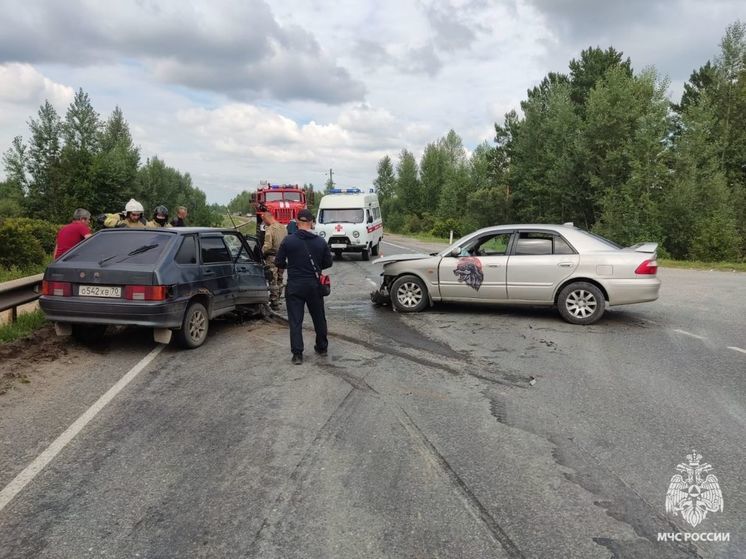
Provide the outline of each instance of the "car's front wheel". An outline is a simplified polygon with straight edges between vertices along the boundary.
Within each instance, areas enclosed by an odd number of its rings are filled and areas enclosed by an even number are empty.
[[[418,312],[424,310],[428,304],[428,298],[427,289],[424,283],[420,278],[411,275],[407,275],[396,279],[393,283],[390,292],[391,299],[392,303],[397,310],[401,312]]]
[[[188,307],[185,313],[181,330],[176,332],[176,341],[183,347],[189,349],[193,349],[202,345],[206,339],[209,326],[209,321],[206,308],[201,303],[193,302]]]
[[[562,317],[568,322],[574,324],[589,325],[599,320],[604,313],[605,309],[605,299],[603,293],[596,285],[585,282],[576,282],[568,285],[563,288],[559,294],[557,302],[559,311]]]
[[[369,261],[370,259],[370,249],[367,245],[366,248],[361,252],[361,256],[363,261]]]

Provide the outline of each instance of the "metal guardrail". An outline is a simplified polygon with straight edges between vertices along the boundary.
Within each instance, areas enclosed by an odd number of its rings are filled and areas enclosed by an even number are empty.
[[[39,297],[41,289],[43,274],[36,275],[0,283],[0,313],[11,309],[11,322],[17,320],[17,307],[35,300]]]

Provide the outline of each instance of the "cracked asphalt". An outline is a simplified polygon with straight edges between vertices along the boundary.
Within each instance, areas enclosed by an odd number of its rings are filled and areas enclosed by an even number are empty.
[[[0,557],[224,557],[341,558],[416,557],[729,558],[746,556],[745,409],[746,335],[746,274],[663,270],[660,301],[610,310],[602,321],[590,327],[569,326],[551,309],[440,305],[414,316],[371,305],[367,297],[382,268],[349,255],[332,267],[333,293],[326,304],[331,334],[328,357],[307,354],[304,366],[291,366],[287,330],[281,320],[213,323],[208,343],[193,352],[168,347],[156,357],[0,511]],[[0,396],[0,489],[5,487],[80,415],[154,347],[147,331],[127,330],[114,333],[95,349],[69,344],[43,360],[50,343],[14,350],[3,366],[29,379]],[[664,510],[667,483],[694,447],[713,468],[723,491],[724,511],[711,513],[695,530]],[[729,542],[658,542],[658,533],[729,532]],[[385,254],[432,247],[389,235]]]

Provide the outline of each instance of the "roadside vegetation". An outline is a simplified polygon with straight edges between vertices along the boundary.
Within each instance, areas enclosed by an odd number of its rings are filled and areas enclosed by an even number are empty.
[[[15,322],[2,325],[0,325],[0,343],[7,343],[23,337],[44,326],[47,322],[42,311],[38,309],[27,313],[20,314]]]
[[[6,180],[0,181],[0,278],[12,279],[17,276],[37,273],[48,260],[53,250],[56,233],[61,225],[69,222],[75,209],[79,207],[88,209],[94,215],[121,211],[128,200],[134,197],[145,205],[147,217],[156,205],[165,204],[174,215],[177,205],[185,205],[189,209],[188,223],[194,225],[220,225],[223,206],[207,205],[205,193],[192,184],[190,175],[168,166],[158,156],[142,161],[122,111],[117,107],[106,121],[95,111],[87,94],[79,89],[64,116],[60,116],[48,100],[40,107],[36,116],[29,118],[29,138],[16,137],[1,158]]]
[[[739,265],[746,260],[746,139],[746,25],[738,21],[727,28],[716,57],[692,73],[678,104],[668,101],[668,83],[650,67],[636,73],[629,58],[613,48],[589,48],[569,62],[569,73],[549,73],[521,102],[520,113],[511,110],[495,128],[494,142],[480,145],[469,154],[455,130],[425,146],[418,160],[414,152],[403,148],[395,163],[389,155],[379,161],[376,182],[388,230],[419,237],[420,233],[446,239],[450,230],[457,237],[481,227],[504,223],[571,223],[627,246],[643,241],[658,241],[660,256],[677,260],[728,262]]]

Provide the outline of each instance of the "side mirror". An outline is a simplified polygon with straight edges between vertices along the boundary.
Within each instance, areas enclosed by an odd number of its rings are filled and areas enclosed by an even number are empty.
[[[456,248],[455,248],[450,252],[450,256],[453,257],[460,257],[461,253],[461,249],[458,247]]]

